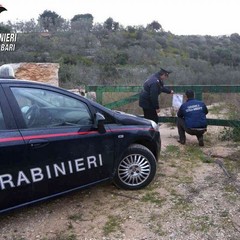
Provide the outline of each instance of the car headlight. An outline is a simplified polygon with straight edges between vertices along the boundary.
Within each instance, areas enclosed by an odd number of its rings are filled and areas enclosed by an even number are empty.
[[[159,131],[159,125],[153,121],[151,120],[150,119],[151,123],[151,124],[153,128],[155,131]]]

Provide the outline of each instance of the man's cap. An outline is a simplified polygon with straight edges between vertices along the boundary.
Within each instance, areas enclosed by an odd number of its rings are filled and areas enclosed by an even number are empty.
[[[164,74],[168,75],[173,72],[170,70],[165,69],[161,68],[160,72]]]
[[[3,11],[7,11],[7,9],[0,4],[0,13]]]
[[[194,91],[190,89],[188,90],[186,90],[185,94],[187,97],[188,98],[194,98]]]

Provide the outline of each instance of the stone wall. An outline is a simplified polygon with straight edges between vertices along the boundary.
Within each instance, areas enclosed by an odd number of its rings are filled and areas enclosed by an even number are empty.
[[[50,85],[59,86],[58,73],[59,68],[59,64],[55,63],[12,63],[14,64],[10,64],[13,68],[15,74],[15,78],[18,79],[27,80],[31,80],[45,83]]]

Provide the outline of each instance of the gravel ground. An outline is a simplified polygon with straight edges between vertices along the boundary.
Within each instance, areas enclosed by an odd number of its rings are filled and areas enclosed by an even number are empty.
[[[205,137],[205,146],[200,148],[195,137],[187,136],[187,142],[185,146],[177,144],[177,129],[164,123],[160,128],[162,140],[162,150],[157,175],[151,186],[139,191],[126,191],[120,190],[110,184],[99,186],[72,194],[50,201],[22,209],[0,216],[0,240],[106,240],[110,239],[135,240],[163,240],[167,239],[186,240],[240,240],[240,147],[235,143],[219,141],[217,136],[220,130],[216,127],[209,127]]]

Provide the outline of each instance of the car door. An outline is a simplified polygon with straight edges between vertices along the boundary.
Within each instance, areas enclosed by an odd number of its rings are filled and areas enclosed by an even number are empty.
[[[27,177],[27,181],[31,182],[33,186],[33,200],[44,198],[83,187],[101,182],[107,180],[111,174],[113,166],[113,162],[114,144],[112,140],[112,136],[110,132],[100,133],[93,127],[94,123],[94,117],[88,102],[82,98],[56,88],[37,86],[33,85],[24,87],[20,85],[10,86],[5,87],[8,97],[11,98],[11,106],[14,110],[15,116],[18,121],[20,132],[27,146],[27,167],[24,173]]]
[[[4,94],[4,93],[0,85],[0,212],[5,210],[10,209],[17,205],[20,205],[28,201],[32,198],[32,183],[25,181],[25,177],[23,173],[26,172],[28,164],[25,157],[26,155],[26,146],[24,141],[16,125],[10,108]]]

